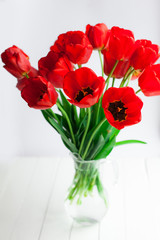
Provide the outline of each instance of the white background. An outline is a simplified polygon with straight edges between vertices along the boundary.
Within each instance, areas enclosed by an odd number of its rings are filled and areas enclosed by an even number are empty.
[[[132,1],[122,0],[82,0],[80,1],[72,0],[0,0],[0,53],[14,44],[21,48],[29,55],[32,66],[37,67],[37,63],[40,58],[46,55],[50,47],[54,42],[59,34],[71,30],[81,30],[85,31],[85,27],[88,23],[92,25],[103,22],[110,28],[115,25],[120,27],[127,28],[133,31],[136,39],[140,39],[145,38],[150,40],[154,43],[159,44],[160,36],[159,18],[160,2],[157,0],[136,0]],[[38,110],[30,109],[20,96],[20,92],[16,88],[16,79],[1,67],[4,65],[0,62],[0,110],[0,161],[10,159],[16,156],[57,156],[64,157],[68,155],[68,150],[65,149],[58,134],[47,124]],[[146,98],[141,92],[139,95],[144,102],[142,122],[137,125],[123,129],[117,140],[130,139],[137,139],[147,141],[149,145],[130,145],[123,147],[115,148],[111,155],[116,156],[122,156],[126,155],[135,156],[160,156],[160,108],[159,110],[160,97]],[[89,64],[97,74],[100,74],[100,68],[98,55],[94,54]]]

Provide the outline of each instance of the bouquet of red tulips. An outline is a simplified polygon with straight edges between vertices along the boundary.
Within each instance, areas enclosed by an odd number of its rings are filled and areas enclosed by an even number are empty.
[[[112,151],[113,147],[122,144],[136,142],[145,143],[137,140],[129,140],[116,142],[116,137],[120,131],[124,127],[136,124],[141,121],[141,111],[143,103],[137,94],[141,90],[145,96],[160,95],[160,64],[155,64],[159,57],[159,46],[145,39],[135,41],[134,34],[129,30],[123,29],[115,26],[110,29],[103,23],[93,26],[87,24],[85,33],[81,31],[70,31],[59,35],[57,39],[51,47],[47,55],[38,61],[38,69],[33,68],[29,62],[29,58],[20,48],[13,46],[4,51],[1,56],[5,69],[17,78],[17,88],[20,90],[22,98],[27,102],[29,107],[41,110],[44,117],[47,121],[60,135],[64,144],[71,152],[76,153],[81,161],[94,160],[105,158]],[[100,181],[96,180],[100,176],[94,175],[95,182],[92,181],[91,170],[85,177],[85,183],[81,178],[80,173],[76,172],[75,177],[75,185],[79,186],[79,189],[82,194],[92,190],[89,181],[96,185],[102,197],[103,195],[103,189],[100,185]],[[93,50],[98,51],[102,70],[102,76],[97,76],[93,70],[85,66],[91,56]],[[80,192],[72,188],[68,197],[71,200]],[[129,87],[130,80],[137,81],[137,87],[136,91],[131,87]],[[51,108],[56,103],[59,113],[53,112]]]

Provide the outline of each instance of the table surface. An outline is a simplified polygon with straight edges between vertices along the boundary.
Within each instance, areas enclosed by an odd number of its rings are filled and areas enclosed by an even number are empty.
[[[89,227],[83,227],[78,225],[69,218],[66,213],[64,207],[64,199],[67,189],[71,182],[71,176],[70,172],[73,167],[73,163],[71,159],[45,158],[17,158],[10,165],[0,164],[0,240],[95,240],[143,240],[160,240],[160,158],[148,159],[139,158],[135,159],[130,158],[122,159],[117,159],[119,171],[119,176],[116,184],[113,185],[111,193],[109,194],[110,200],[110,204],[109,209],[105,217],[100,224],[96,224]]]

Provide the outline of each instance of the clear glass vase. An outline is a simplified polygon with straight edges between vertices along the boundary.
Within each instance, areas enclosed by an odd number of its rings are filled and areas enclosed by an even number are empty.
[[[84,225],[89,225],[95,223],[100,222],[105,215],[107,211],[109,202],[108,199],[108,194],[105,188],[103,170],[107,160],[106,159],[98,160],[82,160],[78,154],[71,154],[74,161],[75,169],[75,173],[73,181],[69,189],[68,190],[67,195],[65,201],[65,207],[67,212],[75,221]]]

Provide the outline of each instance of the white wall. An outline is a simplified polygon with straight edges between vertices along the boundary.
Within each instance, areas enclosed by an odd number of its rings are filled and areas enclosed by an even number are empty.
[[[30,57],[31,62],[34,67],[37,67],[37,62],[41,57],[46,55],[49,48],[53,43],[59,34],[71,30],[81,30],[85,31],[85,26],[89,23],[93,25],[100,22],[106,23],[109,28],[115,25],[133,30],[136,38],[147,38],[158,44],[160,39],[159,15],[160,3],[158,0],[116,0],[80,0],[82,1],[71,0],[0,0],[0,52],[2,52],[7,48],[15,44],[24,50]],[[0,154],[1,160],[15,156],[65,156],[69,154],[65,148],[56,132],[47,124],[38,110],[30,109],[20,96],[20,92],[15,87],[17,80],[2,68],[3,64],[0,62],[0,79],[1,83],[0,92]],[[160,108],[159,110],[160,97],[147,98],[140,94],[139,95],[144,100],[143,119],[140,124],[122,130],[117,140],[126,139],[138,139],[148,141],[148,146],[136,145],[116,148],[113,153],[114,156],[125,155],[131,155],[160,156]],[[94,56],[90,62],[95,72],[100,73],[99,61]]]

